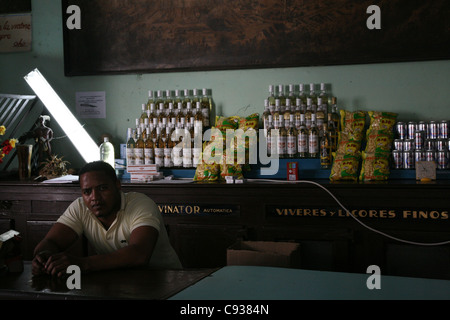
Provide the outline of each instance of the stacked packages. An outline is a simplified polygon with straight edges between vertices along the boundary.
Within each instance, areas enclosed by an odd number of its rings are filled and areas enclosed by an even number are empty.
[[[340,110],[341,116],[341,130],[339,133],[339,137],[337,149],[333,155],[334,159],[330,176],[330,181],[339,181],[344,180],[355,181],[359,180],[363,181],[380,180],[386,180],[389,176],[389,166],[390,154],[393,138],[393,130],[398,114],[386,112],[376,112],[372,111],[368,112],[370,123],[366,133],[365,134],[366,113],[363,111],[350,112],[345,110]],[[365,149],[362,148],[365,141]],[[361,163],[361,170],[359,170]]]
[[[259,114],[256,113],[244,118],[236,116],[228,117],[216,116],[215,126],[211,128],[212,137],[210,141],[203,143],[202,162],[197,166],[194,178],[195,181],[225,181],[227,177],[232,177],[236,179],[243,179],[243,171],[248,169],[249,161],[248,157],[250,148],[250,143],[256,143],[256,139],[257,135],[256,131],[259,121]],[[227,131],[231,129],[228,133],[233,139],[227,139]],[[255,137],[255,140],[249,139],[245,137]],[[249,130],[255,130],[251,133]],[[245,157],[243,160],[241,156]]]

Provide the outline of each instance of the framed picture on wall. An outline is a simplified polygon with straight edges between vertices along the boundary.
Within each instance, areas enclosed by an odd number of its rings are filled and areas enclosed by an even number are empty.
[[[450,2],[446,0],[416,1],[404,0],[339,0],[335,1],[313,0],[263,0],[259,1],[237,0],[175,0],[153,1],[142,0],[124,1],[96,0],[62,0],[65,71],[66,76],[117,73],[135,73],[281,67],[351,64],[445,59],[450,58],[448,46],[450,39],[450,23],[447,14],[450,10]],[[69,28],[67,22],[75,14],[67,10],[72,4],[78,7],[79,28]]]

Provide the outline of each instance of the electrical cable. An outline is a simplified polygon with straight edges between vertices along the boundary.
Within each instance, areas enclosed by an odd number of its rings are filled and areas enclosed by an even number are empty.
[[[423,246],[438,246],[443,245],[450,244],[450,240],[446,241],[439,242],[429,243],[416,242],[402,239],[392,236],[386,233],[373,228],[367,225],[361,221],[355,216],[346,208],[342,204],[335,195],[330,192],[327,188],[320,184],[316,182],[307,180],[285,181],[276,180],[270,179],[247,179],[247,181],[257,181],[259,182],[264,181],[280,183],[302,183],[311,184],[319,187],[330,195],[343,210],[350,216],[360,224],[364,227],[374,232],[384,236],[393,240],[409,244]]]

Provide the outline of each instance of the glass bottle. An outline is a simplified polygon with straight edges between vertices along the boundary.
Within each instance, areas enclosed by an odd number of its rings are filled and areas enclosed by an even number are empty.
[[[146,165],[150,164],[154,164],[154,144],[151,133],[152,133],[150,128],[146,128],[146,137],[144,149],[144,164]]]
[[[141,104],[141,111],[142,109],[141,115],[139,119],[139,123],[144,123],[144,119],[148,118],[148,115],[146,109],[146,104]]]
[[[270,112],[273,113],[273,112],[275,108],[275,94],[274,87],[273,85],[269,85],[269,94],[268,99],[267,97]]]
[[[206,128],[210,126],[210,115],[212,107],[212,100],[210,96],[208,94],[208,90],[205,88],[202,89],[201,107],[201,111],[203,114],[203,120],[202,118],[203,124],[202,128]]]
[[[100,146],[100,159],[105,162],[109,164],[114,168],[115,168],[115,158],[114,147],[111,142],[110,142],[108,137],[104,137],[104,141],[103,142]]]
[[[327,124],[325,123],[324,122],[320,139],[320,164],[322,169],[327,169],[331,168],[331,155],[332,157],[331,148],[331,143],[329,133],[327,129]]]
[[[185,118],[185,125],[193,125],[194,123],[194,115],[192,111],[192,106],[188,101],[187,106]]]
[[[334,123],[335,129],[339,132],[341,129],[339,111],[338,113],[337,99],[336,97],[332,97],[331,100],[331,118]]]
[[[180,126],[182,122],[181,119],[184,119],[185,116],[183,111],[183,107],[182,103],[178,103],[177,109],[176,120],[176,126]],[[184,120],[183,123],[184,125]]]
[[[321,132],[323,127],[323,125],[326,121],[326,117],[324,109],[324,105],[322,103],[322,98],[319,97],[317,100],[318,101],[317,105],[316,114],[316,124],[319,129],[319,132]]]
[[[304,89],[304,84],[299,84],[299,92],[298,97],[300,100],[302,105],[306,108],[306,106],[307,100],[306,102],[307,96]]]
[[[289,126],[287,132],[287,158],[291,158],[291,159],[296,157],[298,152],[297,143],[297,131],[294,125],[294,114],[290,114]]]
[[[174,111],[174,106],[172,102],[169,103],[167,118],[167,124],[175,128],[176,122],[176,115]]]
[[[279,122],[283,125],[280,125],[279,131],[278,144],[277,142],[278,149],[277,149],[279,157],[280,158],[286,158],[287,150],[287,132],[284,121],[283,115],[280,114],[279,119],[280,117]]]
[[[193,127],[195,128],[190,127],[189,130],[189,138],[191,139],[192,165],[193,167],[197,167],[201,162],[202,143],[202,131],[200,127]],[[199,145],[195,145],[195,140],[197,137],[201,137],[199,139],[200,143]]]
[[[273,119],[273,123],[274,129],[278,129],[281,125],[280,121],[279,123],[280,117],[280,103],[281,103],[279,99],[276,99],[275,102],[275,108],[273,114],[272,113]]]
[[[308,149],[308,131],[306,127],[305,120],[305,114],[301,112],[300,117],[300,127],[298,131],[297,132],[297,137],[298,157],[301,158],[307,158],[309,154]]]
[[[164,102],[164,109],[166,113],[166,115],[168,114],[169,104],[169,103],[173,103],[173,99],[171,90],[166,90],[166,94]]]
[[[281,100],[280,101],[280,106],[282,106],[282,107],[286,105],[286,98],[284,90],[284,85],[280,84],[279,86],[278,84],[278,90],[277,99]]]
[[[311,99],[311,104],[313,105],[317,105],[317,95],[315,91],[315,87],[314,83],[310,83],[309,88],[309,92],[307,97]]]
[[[204,125],[204,120],[203,122],[204,115],[201,108],[201,103],[199,102],[196,103],[196,108],[194,114],[194,127],[199,127],[203,129]]]
[[[326,86],[325,83],[320,83],[320,91],[319,96],[322,100],[322,104],[324,105],[324,108],[327,112],[328,110],[329,102],[329,98],[328,94],[326,90]]]
[[[181,128],[179,123],[178,125],[175,129],[175,135],[173,139],[173,149],[172,154],[173,164],[174,168],[182,168],[183,166],[183,133],[184,129]]]
[[[168,168],[172,168],[173,166],[173,161],[172,154],[173,146],[172,133],[173,129],[171,125],[168,125],[167,130],[167,134],[166,139],[164,143],[164,167]]]
[[[267,152],[268,156],[273,155],[271,154],[276,154],[276,141],[273,136],[275,128],[274,129],[273,122],[273,116],[271,115],[269,115],[268,126],[266,136]]]
[[[185,111],[187,106],[187,102],[192,102],[191,99],[191,97],[189,93],[189,89],[184,89],[184,95],[182,103],[182,106],[183,112]]]
[[[311,127],[308,133],[308,145],[309,157],[312,158],[318,158],[319,156],[319,130],[316,124],[316,114],[312,112],[311,117]]]
[[[148,93],[148,100],[146,106],[147,110],[148,110],[152,109],[150,108],[151,104],[154,104],[155,103],[154,94],[153,90],[149,90]]]
[[[139,126],[136,130],[137,134],[137,137],[134,152],[136,165],[143,165],[144,163],[144,151],[145,143],[143,139],[142,138],[142,130]]]
[[[191,125],[187,124],[184,130],[183,149],[183,167],[186,168],[191,168],[192,166],[192,140],[194,138],[190,136],[190,131]]]
[[[155,105],[158,109],[160,105],[162,102],[164,105],[164,99],[163,92],[161,90],[157,90],[157,94],[155,102]],[[159,113],[159,108],[158,111]]]
[[[327,129],[330,141],[331,151],[331,153],[335,152],[337,149],[338,133],[335,126],[335,123],[332,118],[332,114],[330,113],[328,114]]]
[[[305,114],[305,125],[308,131],[311,127],[311,116],[313,112],[312,101],[312,99],[308,97],[307,100],[307,102]]]
[[[162,103],[159,103],[158,113],[157,118],[158,116],[158,125],[161,126],[163,122],[163,119],[166,119],[166,116],[164,108],[164,103],[160,102]]]
[[[164,165],[164,142],[161,136],[161,127],[157,127],[156,130],[157,136],[155,146],[155,153],[154,151],[155,159],[155,164],[160,165],[158,166],[163,167]]]

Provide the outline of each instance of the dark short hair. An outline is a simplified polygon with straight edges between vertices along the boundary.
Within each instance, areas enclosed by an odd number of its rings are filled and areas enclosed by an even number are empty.
[[[95,171],[99,171],[104,172],[107,176],[111,178],[114,183],[117,179],[117,178],[115,170],[109,163],[100,160],[98,161],[90,162],[86,164],[80,169],[79,174],[79,178],[83,174],[89,172]]]

